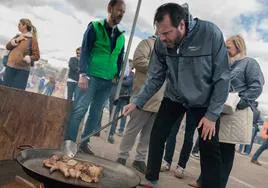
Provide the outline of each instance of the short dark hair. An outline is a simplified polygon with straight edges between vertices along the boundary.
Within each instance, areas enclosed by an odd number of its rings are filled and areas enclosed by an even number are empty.
[[[158,23],[162,21],[163,21],[165,15],[169,15],[169,16],[171,20],[172,26],[177,27],[181,21],[182,20],[186,21],[186,15],[185,11],[183,7],[176,3],[166,3],[157,8],[154,18],[154,23],[153,21],[154,26],[158,21]]]
[[[108,6],[114,7],[116,4],[122,2],[120,3],[124,3],[124,1],[122,0],[110,0],[108,4]]]
[[[79,48],[76,48],[76,52],[81,50],[81,47],[77,47]]]

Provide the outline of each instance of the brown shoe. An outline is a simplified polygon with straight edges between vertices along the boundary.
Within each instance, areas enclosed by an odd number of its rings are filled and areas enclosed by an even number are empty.
[[[259,166],[263,166],[262,165],[258,160],[255,160],[251,159],[251,163],[255,164]]]
[[[188,185],[195,188],[201,188],[200,184],[196,181],[194,181],[188,184]]]

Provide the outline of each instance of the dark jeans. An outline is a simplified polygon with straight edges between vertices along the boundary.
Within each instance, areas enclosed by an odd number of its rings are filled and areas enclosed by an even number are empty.
[[[165,152],[164,159],[167,163],[171,164],[172,163],[172,159],[174,154],[176,142],[176,137],[179,130],[180,126],[181,119],[177,119],[173,126],[172,127],[172,128],[168,137],[167,140],[165,147]]]
[[[18,69],[12,68],[7,66],[5,70],[4,79],[4,85],[10,87],[25,90],[26,88],[29,75],[29,71]]]
[[[242,152],[244,146],[244,150],[245,154],[249,155],[251,152],[254,141],[258,131],[259,131],[257,127],[253,127],[252,130],[252,136],[251,143],[247,145],[241,144],[240,144],[239,148],[239,152]]]
[[[69,100],[73,100],[73,98],[75,99],[77,95],[77,89],[76,89],[78,84],[76,83],[78,82],[67,82],[67,99]]]
[[[259,157],[262,153],[264,151],[267,149],[268,149],[268,139],[266,139],[259,148],[253,156],[252,160],[253,159],[254,160],[258,160]]]
[[[120,114],[122,114],[124,106],[125,106],[130,102],[126,100],[118,100],[118,102],[116,106],[113,119],[117,118],[118,117],[120,112],[122,113]],[[119,132],[123,132],[125,127],[126,121],[126,117],[125,115],[122,119],[121,117]],[[109,136],[113,136],[115,133],[118,121],[117,123],[117,121],[113,123],[112,123],[109,134]]]
[[[206,114],[207,108],[191,108],[187,110],[181,103],[174,102],[167,98],[164,98],[161,104],[160,108],[153,126],[150,139],[148,159],[147,165],[146,178],[151,181],[155,181],[159,179],[159,175],[164,149],[165,143],[170,132],[174,124],[178,118],[182,118],[186,111],[189,111],[192,115],[192,119],[193,125],[197,126],[202,117]],[[220,147],[218,139],[219,121],[216,121],[216,134],[211,140],[207,140],[199,139],[200,143],[200,157],[202,176],[202,182],[203,188],[217,188],[221,187],[220,174],[221,161],[220,152]],[[198,131],[201,136],[202,129],[201,127]]]
[[[198,153],[199,151],[199,136],[198,136],[195,142],[195,144],[192,150],[192,153]]]
[[[112,86],[112,80],[107,80],[95,77],[91,77],[89,84],[89,88],[86,90],[81,90],[78,86],[78,94],[73,104],[66,130],[65,136],[65,140],[69,140],[76,141],[78,132],[79,126],[89,107],[89,112],[87,120],[85,126],[84,133],[82,134],[82,138],[88,135],[99,128],[101,115],[105,101],[108,99]],[[88,140],[81,144],[87,144]]]
[[[48,88],[48,86],[45,90],[44,95],[51,96],[53,93],[54,89],[52,88]]]
[[[225,188],[227,184],[229,176],[231,172],[233,165],[235,153],[235,144],[221,143],[220,142],[220,147],[222,163],[221,168],[221,187],[219,188]],[[201,177],[203,172],[201,172],[201,174],[198,179],[197,181],[201,186],[203,188]]]
[[[189,112],[187,112],[186,115],[186,127],[185,131],[184,142],[181,150],[179,159],[178,164],[180,167],[185,168],[190,156],[191,151],[193,144],[193,138],[195,130],[197,126],[197,125],[194,124],[192,114]],[[180,117],[173,126],[169,135],[167,139],[165,150],[165,153],[164,160],[170,164],[172,163],[172,158],[174,153],[176,142],[176,138],[178,131],[180,127],[180,123],[182,120]]]

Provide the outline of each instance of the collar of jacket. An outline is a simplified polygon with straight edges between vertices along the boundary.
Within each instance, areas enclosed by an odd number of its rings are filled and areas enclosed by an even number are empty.
[[[230,59],[230,64],[232,65],[234,62],[239,61],[245,58],[246,58],[246,56],[239,53],[238,54],[231,58]]]

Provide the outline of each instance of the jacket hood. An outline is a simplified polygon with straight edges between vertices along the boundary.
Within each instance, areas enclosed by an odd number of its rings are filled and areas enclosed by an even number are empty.
[[[184,9],[186,16],[187,22],[186,20],[187,26],[187,32],[191,32],[194,27],[196,23],[196,22],[195,18],[194,20],[192,14],[190,13],[188,4],[186,3],[185,3],[181,5]]]

